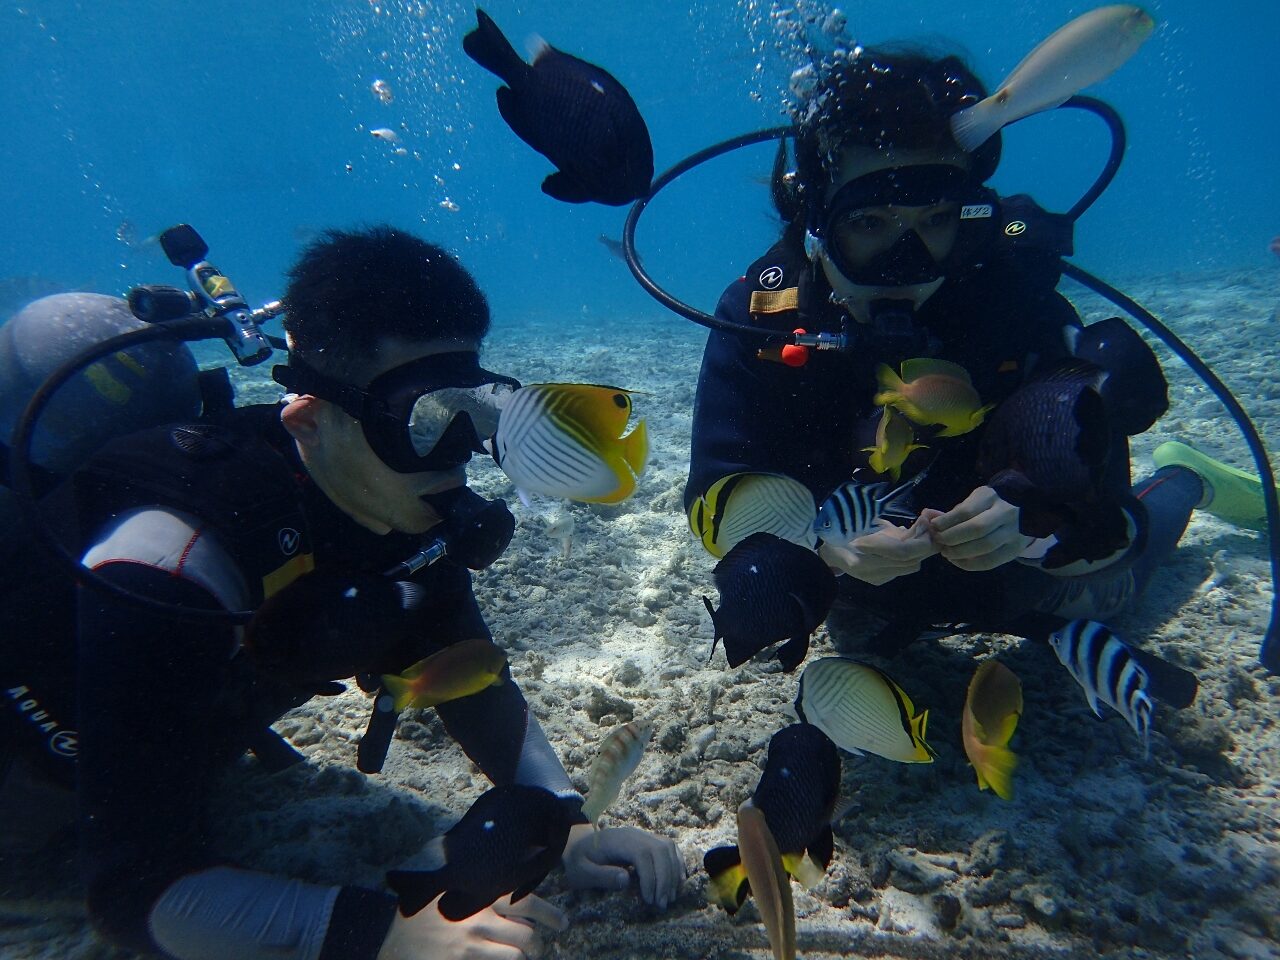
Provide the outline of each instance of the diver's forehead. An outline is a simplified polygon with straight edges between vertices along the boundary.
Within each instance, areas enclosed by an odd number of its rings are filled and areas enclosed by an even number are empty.
[[[871,173],[886,169],[925,165],[949,164],[968,171],[971,165],[970,156],[956,148],[891,148],[879,149],[868,146],[855,145],[843,148],[840,152],[833,182],[827,187],[827,201],[831,198],[839,188],[851,181]]]

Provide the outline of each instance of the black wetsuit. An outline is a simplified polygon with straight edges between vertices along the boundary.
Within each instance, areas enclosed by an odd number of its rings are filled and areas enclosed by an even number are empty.
[[[863,448],[874,446],[879,409],[871,400],[877,389],[875,367],[885,359],[865,351],[813,352],[798,369],[757,356],[762,339],[713,330],[705,348],[693,416],[690,476],[685,492],[686,510],[720,478],[739,472],[778,473],[802,482],[818,504],[868,462]],[[1008,258],[993,261],[959,281],[948,281],[919,309],[918,318],[934,341],[934,355],[964,367],[984,404],[1004,401],[1038,367],[1069,354],[1064,328],[1081,326],[1075,309],[1055,288],[1059,273],[1043,260],[1024,263]],[[838,580],[844,600],[901,626],[904,638],[928,624],[966,622],[996,626],[1033,609],[1061,602],[1080,590],[1068,580],[1016,562],[985,572],[964,572],[937,555],[925,560],[919,573],[877,587],[844,575]],[[794,250],[780,242],[723,292],[716,316],[736,323],[780,329],[840,330],[848,319],[842,308],[828,302],[825,280]],[[951,509],[985,481],[976,472],[980,428],[960,437],[928,439],[928,449],[913,452],[903,465],[903,480],[929,465],[928,475],[914,491],[915,508]],[[1108,598],[1129,600],[1139,585],[1128,571],[1147,543],[1149,504],[1130,486],[1128,437],[1117,435],[1108,459],[1105,492],[1125,502],[1136,529],[1129,548],[1105,562]],[[1175,489],[1161,484],[1161,515],[1160,545],[1175,544],[1200,493],[1193,474]],[[771,303],[795,303],[775,294],[798,283],[810,307],[807,318],[790,309],[769,309]]]
[[[50,776],[78,784],[80,837],[91,919],[111,940],[134,949],[186,956],[359,960],[376,956],[395,910],[395,898],[381,891],[319,886],[234,868],[223,860],[205,826],[208,801],[220,771],[260,738],[267,725],[314,694],[262,675],[239,646],[237,629],[224,624],[179,622],[88,590],[80,591],[74,619],[29,613],[67,602],[68,588],[51,577],[45,594],[15,598],[28,612],[8,610],[9,623],[73,626],[75,637],[31,637],[30,655],[5,665],[0,733]],[[112,581],[156,600],[193,606],[240,609],[260,601],[263,590],[229,545],[235,538],[186,509],[173,509],[158,499],[108,519],[88,539],[84,562]],[[306,548],[316,567],[381,572],[415,552],[423,538],[399,534],[375,535],[342,513],[307,477],[274,406],[238,410],[232,422],[237,436],[256,438],[282,468],[261,484],[285,477],[291,489],[274,491],[297,504],[302,530],[285,529],[279,560]],[[448,731],[493,782],[538,784],[570,798],[577,795],[508,672],[503,684],[437,708]],[[425,596],[409,639],[367,670],[396,673],[450,642],[490,635],[473,595],[469,571],[444,559],[416,575]],[[59,731],[76,731],[55,751],[51,737]],[[127,454],[130,437],[110,449]]]

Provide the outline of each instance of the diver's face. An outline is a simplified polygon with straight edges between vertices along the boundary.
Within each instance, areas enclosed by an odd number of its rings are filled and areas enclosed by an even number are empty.
[[[465,468],[402,474],[388,467],[370,447],[359,422],[330,402],[305,396],[286,406],[281,418],[295,441],[310,476],[337,506],[363,526],[381,535],[393,531],[414,534],[424,533],[438,522],[441,517],[421,498],[465,485]],[[367,383],[383,372],[428,355],[459,350],[475,350],[479,345],[454,341],[384,339],[373,361],[352,382]]]
[[[889,251],[909,231],[914,231],[934,261],[941,262],[950,254],[957,236],[959,221],[959,203],[949,202],[926,207],[885,205],[864,207],[851,211],[832,227],[831,242],[838,243],[842,254],[848,262],[857,267],[865,267],[876,257]]]
[[[827,244],[838,245],[840,257],[853,269],[864,269],[886,255],[911,234],[934,264],[945,262],[956,242],[959,226],[959,203],[947,202],[926,206],[867,204],[843,213],[828,229]],[[951,165],[967,171],[971,163],[967,155],[957,149],[880,150],[855,145],[842,150],[835,177],[825,193],[828,204],[846,184],[880,170],[931,165]],[[881,298],[909,300],[918,307],[941,286],[942,278],[926,282],[883,284],[856,283],[843,274],[826,254],[820,260],[836,298],[858,319],[865,321],[868,303]]]

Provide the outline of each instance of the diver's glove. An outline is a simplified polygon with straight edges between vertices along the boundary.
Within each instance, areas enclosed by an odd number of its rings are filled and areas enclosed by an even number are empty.
[[[645,903],[663,910],[674,900],[685,875],[684,863],[674,841],[628,826],[596,829],[589,823],[572,826],[562,857],[567,881],[574,889],[624,890],[630,885],[630,866],[636,875],[641,896]]]
[[[795,669],[807,656],[810,635],[825,619],[836,596],[835,576],[827,565],[814,551],[768,533],[755,533],[736,544],[714,569],[713,577],[720,594],[720,608],[714,609],[709,598],[703,598],[714,624],[713,648],[722,637],[729,666],[737,667],[770,645],[787,639],[776,655],[786,673]]]

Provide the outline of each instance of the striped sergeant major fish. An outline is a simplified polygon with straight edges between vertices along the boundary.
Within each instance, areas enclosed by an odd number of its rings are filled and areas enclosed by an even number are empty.
[[[1077,618],[1049,635],[1049,641],[1059,659],[1084,690],[1090,709],[1100,718],[1099,700],[1104,702],[1121,714],[1138,735],[1144,746],[1144,757],[1149,755],[1149,732],[1154,703],[1146,691],[1149,683],[1148,672],[1138,661],[1133,651],[1105,625],[1096,621]]]
[[[911,479],[891,489],[887,482],[866,483],[850,480],[835,489],[822,504],[813,525],[813,533],[823,541],[838,546],[846,547],[860,537],[876,529],[882,520],[888,517],[915,518],[913,514],[894,508],[894,503],[918,484],[927,473],[923,471]]]

